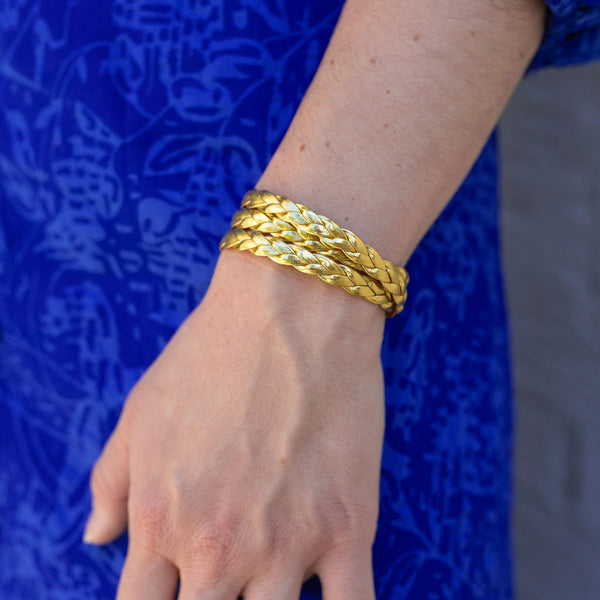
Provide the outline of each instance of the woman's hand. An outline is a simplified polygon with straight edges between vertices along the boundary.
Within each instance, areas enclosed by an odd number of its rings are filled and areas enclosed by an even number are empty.
[[[172,600],[180,577],[180,599],[236,600],[242,593],[245,600],[298,600],[302,583],[316,572],[320,577],[326,600],[367,600],[375,597],[370,554],[377,524],[380,466],[384,420],[384,391],[379,354],[385,316],[379,308],[319,280],[246,253],[229,251],[222,254],[206,298],[184,323],[128,397],[120,421],[92,472],[93,510],[86,533],[86,541],[103,544],[117,537],[128,523],[130,545],[118,592],[118,599]]]

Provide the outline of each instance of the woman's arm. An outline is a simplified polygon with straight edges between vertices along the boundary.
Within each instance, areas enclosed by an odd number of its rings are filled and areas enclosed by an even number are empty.
[[[384,321],[383,310],[316,279],[243,252],[223,252],[206,296],[130,394],[120,420],[92,473],[93,509],[86,535],[87,542],[106,543],[128,526],[130,542],[118,598],[172,599],[180,577],[180,600],[195,598],[231,600],[297,599],[302,581],[315,572],[320,576],[326,600],[374,599],[370,551],[376,528],[384,411],[383,380],[379,355]],[[285,138],[258,185],[285,194],[353,230],[386,257],[403,263],[466,175],[541,39],[545,11],[541,0],[348,0],[325,58]]]
[[[464,179],[491,132],[541,40],[546,7],[541,0],[384,0],[374,1],[348,0],[317,74],[282,143],[256,187],[284,194],[313,208],[361,236],[384,256],[403,264]]]

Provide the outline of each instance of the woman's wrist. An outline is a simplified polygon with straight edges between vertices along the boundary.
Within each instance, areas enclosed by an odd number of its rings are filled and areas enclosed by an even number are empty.
[[[237,310],[248,310],[262,318],[286,322],[292,327],[298,327],[303,335],[307,332],[311,336],[325,336],[338,335],[340,340],[374,349],[378,352],[382,341],[385,318],[385,313],[377,306],[361,298],[350,295],[340,288],[328,284],[315,277],[301,273],[290,267],[277,264],[264,257],[255,256],[249,253],[226,249],[220,255],[206,300],[221,305],[234,304]]]

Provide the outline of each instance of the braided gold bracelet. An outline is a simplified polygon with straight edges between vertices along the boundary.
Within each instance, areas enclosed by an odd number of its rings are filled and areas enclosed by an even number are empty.
[[[295,203],[288,198],[267,191],[251,190],[244,196],[241,209],[234,214],[231,223],[231,229],[220,242],[220,249],[233,248],[250,251],[257,255],[266,256],[278,263],[292,266],[303,272],[316,275],[327,282],[341,287],[351,294],[363,297],[383,308],[389,318],[401,311],[406,299],[406,289],[409,279],[406,270],[383,258],[351,231],[340,227],[330,219],[315,213],[304,205]]]

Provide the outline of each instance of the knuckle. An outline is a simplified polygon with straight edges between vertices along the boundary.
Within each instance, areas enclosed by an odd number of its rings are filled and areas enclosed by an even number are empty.
[[[212,521],[204,524],[192,535],[188,545],[188,560],[192,569],[196,574],[196,579],[206,586],[212,586],[223,580],[234,567],[241,557],[239,537],[231,526]]]
[[[334,506],[333,515],[329,521],[327,531],[328,540],[331,547],[342,548],[350,548],[361,547],[367,544],[372,544],[376,533],[377,518],[377,514],[376,510],[371,510],[365,506],[354,505],[349,503],[339,501]]]
[[[130,528],[132,532],[145,547],[158,548],[164,546],[166,539],[166,531],[169,514],[169,499],[166,495],[159,492],[153,492],[146,495],[134,503],[131,508],[130,522]]]
[[[124,465],[123,461],[127,454],[127,448],[123,436],[116,431],[115,429],[105,444],[101,456],[92,467],[90,475],[90,487],[94,497],[105,498],[113,496],[117,493],[122,495],[115,480],[114,473],[110,465],[118,464],[121,469]]]
[[[113,487],[102,460],[100,459],[93,465],[90,476],[90,486],[92,494],[95,498],[105,498],[111,496]]]

